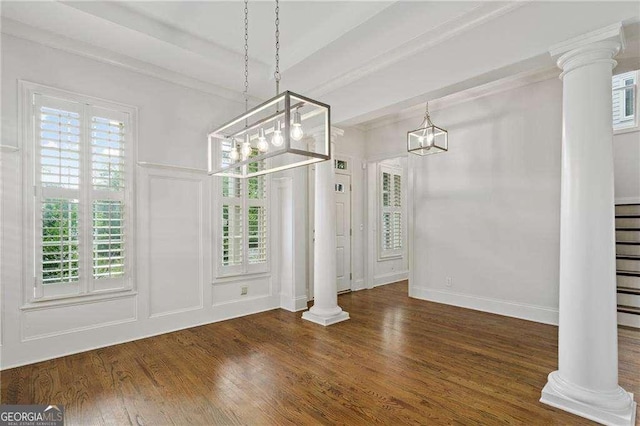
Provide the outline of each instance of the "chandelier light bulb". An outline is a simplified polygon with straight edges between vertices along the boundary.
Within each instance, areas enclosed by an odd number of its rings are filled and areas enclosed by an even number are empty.
[[[284,142],[281,129],[281,122],[277,120],[277,124],[274,128],[272,140],[272,144],[277,147],[282,146]]]
[[[258,139],[257,147],[260,152],[265,152],[268,150],[269,146],[265,136],[265,132],[263,128],[260,128],[259,132]]]
[[[232,148],[230,152],[230,159],[234,162],[238,161],[239,157],[239,153],[236,144],[236,143],[234,140]]]
[[[432,148],[434,144],[434,135],[433,131],[432,131],[428,133],[427,138],[427,147]]]
[[[304,136],[304,132],[302,128],[301,121],[300,113],[296,110],[294,114],[293,122],[291,132],[291,138],[297,141],[301,140]]]
[[[249,134],[245,134],[245,141],[242,146],[242,153],[241,151],[243,158],[244,159],[248,158],[251,154],[252,150],[250,142]]]

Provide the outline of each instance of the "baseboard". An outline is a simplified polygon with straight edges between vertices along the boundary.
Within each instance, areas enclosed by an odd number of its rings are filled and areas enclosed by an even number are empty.
[[[245,302],[235,303],[225,307],[218,306],[216,311],[210,313],[208,319],[175,326],[160,326],[159,330],[150,324],[160,321],[164,322],[173,318],[169,317],[154,318],[144,324],[138,322],[114,325],[100,329],[105,335],[94,330],[84,331],[73,334],[80,338],[90,332],[94,341],[86,346],[82,347],[76,347],[70,350],[51,351],[43,354],[31,355],[38,352],[32,347],[11,347],[5,344],[2,348],[2,365],[0,365],[0,371],[76,354],[138,340],[209,324],[272,310],[279,308],[277,297],[268,295],[252,300],[250,306]],[[134,332],[145,327],[150,327],[149,331],[138,333]],[[111,339],[110,336],[124,335],[129,336],[118,339]],[[46,346],[46,338],[42,340]]]
[[[285,296],[281,296],[280,301],[280,306],[281,308],[291,312],[297,312],[302,311],[308,309],[307,302],[308,299],[306,295],[294,298]]]
[[[407,280],[409,273],[408,269],[403,271],[390,273],[374,276],[373,283],[373,287],[394,283],[400,281]]]
[[[622,197],[618,198],[614,198],[616,199],[614,201],[616,205],[619,204],[640,204],[640,197]]]
[[[508,301],[440,290],[429,289],[418,287],[411,287],[409,293],[410,297],[450,305],[522,319],[542,323],[553,325],[558,325],[558,310],[550,308]]]

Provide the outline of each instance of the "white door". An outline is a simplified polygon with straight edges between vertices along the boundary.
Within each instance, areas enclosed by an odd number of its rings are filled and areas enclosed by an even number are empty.
[[[336,251],[337,261],[336,265],[337,275],[337,288],[338,292],[347,291],[351,289],[351,194],[350,175],[336,174],[335,183],[336,240],[337,246]]]

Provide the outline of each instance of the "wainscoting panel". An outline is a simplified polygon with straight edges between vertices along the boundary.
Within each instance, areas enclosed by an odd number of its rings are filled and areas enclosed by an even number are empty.
[[[111,299],[77,304],[42,308],[24,311],[22,317],[22,341],[45,338],[127,322],[136,321],[136,295],[127,295],[123,297],[118,296]]]
[[[149,241],[148,256],[149,316],[154,317],[203,308],[204,266],[204,231],[203,216],[204,176],[188,175],[156,170],[148,175],[148,205],[146,223]]]

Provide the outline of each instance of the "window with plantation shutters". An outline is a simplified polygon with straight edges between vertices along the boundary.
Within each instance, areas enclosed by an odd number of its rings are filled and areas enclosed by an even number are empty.
[[[267,208],[268,176],[262,175],[245,179],[229,177],[218,178],[221,201],[220,208],[221,234],[219,250],[218,276],[239,275],[249,273],[268,272],[268,212]],[[265,168],[263,163],[253,163],[247,166],[251,168],[250,172],[255,172]],[[231,143],[223,153],[222,163],[230,163],[230,157],[224,153],[231,151]],[[256,150],[252,155],[258,155]]]
[[[29,220],[33,238],[33,294],[28,293],[30,300],[87,295],[108,291],[129,290],[132,286],[128,259],[132,249],[132,203],[131,182],[133,134],[131,130],[133,109],[29,83],[24,83],[26,138],[32,173],[33,198],[29,200]]]
[[[380,257],[390,257],[402,255],[403,243],[403,231],[402,198],[403,181],[401,169],[387,166],[381,164],[379,173],[380,177],[379,185],[380,191],[380,246],[379,244]]]

